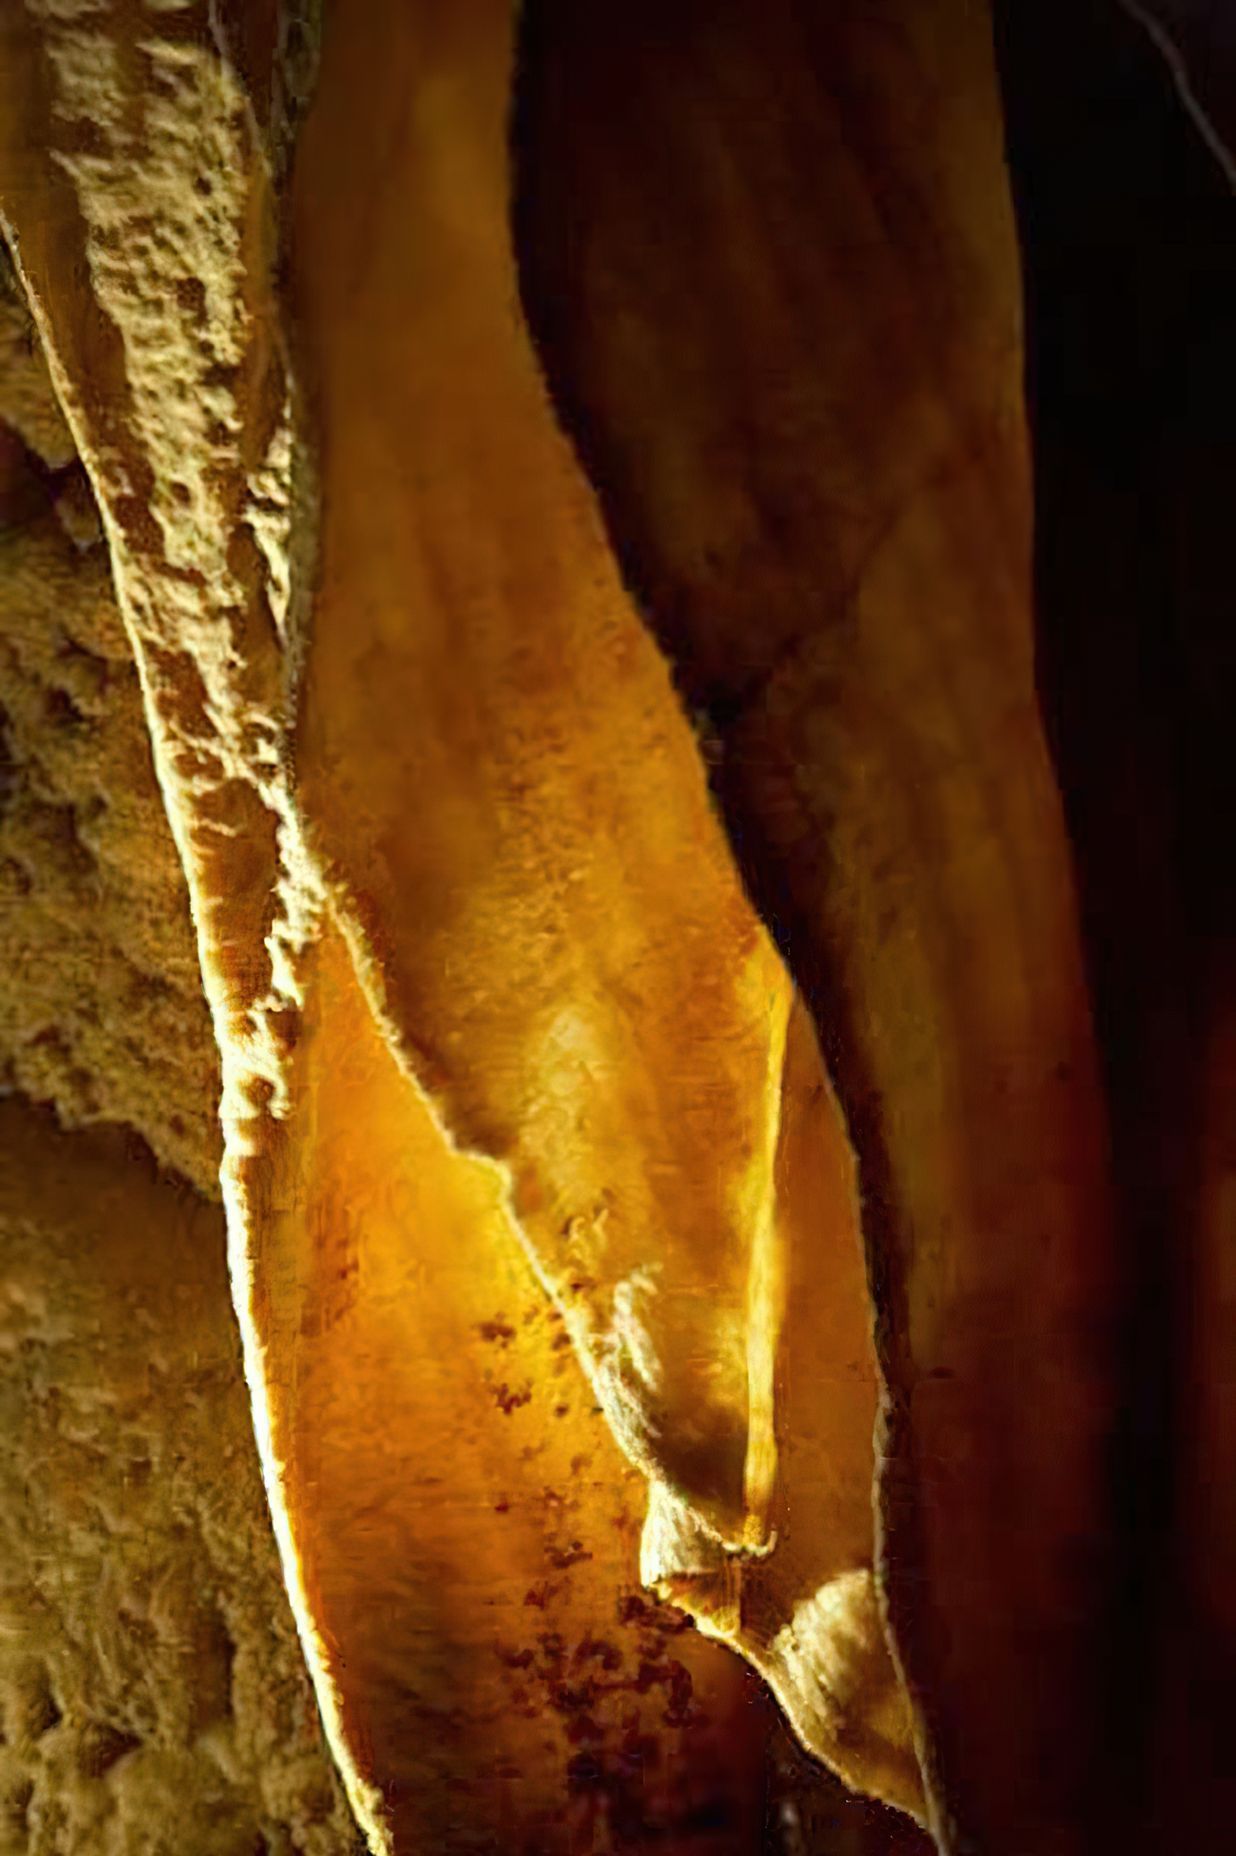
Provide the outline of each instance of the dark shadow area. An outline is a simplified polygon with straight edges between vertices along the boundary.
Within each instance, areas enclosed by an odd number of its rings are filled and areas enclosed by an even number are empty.
[[[1230,830],[1236,796],[1236,625],[1233,621],[1232,545],[1236,492],[1236,202],[1150,40],[1119,5],[1035,3],[996,9],[1010,158],[1025,271],[1028,400],[1034,447],[1039,687],[1075,849],[1096,1012],[1105,1062],[1132,1295],[1127,1333],[1129,1402],[1114,1466],[1123,1531],[1131,1546],[1117,1603],[1109,1702],[1127,1763],[1133,1834],[1151,1848],[1187,1847],[1181,1812],[1197,1811],[1196,1831],[1236,1801],[1230,1742],[1236,1727],[1236,1680],[1190,1560],[1197,1481],[1224,1475],[1227,1464],[1207,1458],[1206,1418],[1192,1409],[1201,1378],[1219,1366],[1205,1334],[1207,1129],[1233,1121],[1231,1094],[1213,1063],[1216,1037],[1232,1008],[1236,934],[1236,866]],[[1168,1770],[1154,1770],[1153,1743],[1166,1731]],[[1157,1689],[1173,1719],[1164,1723],[1146,1697]]]
[[[761,1846],[762,1856],[930,1856],[933,1845],[909,1818],[868,1798],[859,1797],[799,1747],[771,1699],[764,1698],[760,1709],[767,1718],[768,1751],[764,1840]]]

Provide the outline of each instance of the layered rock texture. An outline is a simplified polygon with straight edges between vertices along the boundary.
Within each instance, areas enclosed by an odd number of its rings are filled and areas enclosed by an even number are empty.
[[[260,1850],[350,1856],[362,1847],[326,1751],[269,1528],[228,1286],[218,1186],[217,1055],[202,994],[183,878],[154,774],[136,667],[117,609],[95,499],[57,404],[22,290],[5,264],[0,395],[3,483],[0,540],[0,694],[4,723],[0,832],[0,1051],[9,1099],[0,1108],[0,1418],[4,1438],[0,1586],[0,1848],[11,1852],[250,1856]]]
[[[154,775],[136,668],[115,602],[110,564],[91,488],[54,396],[23,292],[5,258],[0,276],[0,572],[4,590],[0,632],[1,765],[0,854],[4,901],[0,922],[0,959],[6,978],[0,1002],[0,1046],[7,1087],[54,1106],[67,1127],[108,1120],[139,1129],[163,1165],[218,1196],[217,1058],[204,1001],[182,875]]]
[[[1235,682],[1219,566],[1234,403],[1225,314],[1233,282],[1222,31],[1184,9],[1091,0],[1050,38],[1019,0],[854,4],[345,0],[26,0],[0,11],[0,211],[13,257],[0,285],[0,1292],[6,1466],[0,1752],[9,1847],[39,1852],[661,1852],[1020,1856],[1175,1849],[1228,1809],[1230,1502],[1231,859],[1201,815],[1231,796],[1224,718]]]
[[[5,1445],[0,1500],[0,1703],[3,1713],[1,1849],[16,1852],[202,1852],[204,1856],[249,1856],[260,1850],[339,1856],[360,1848],[325,1749],[269,1534],[225,1278],[220,1214],[183,1184],[157,1177],[149,1156],[114,1132],[65,1134],[47,1115],[14,1101],[0,1110],[0,1237],[4,1258],[0,1398]]]

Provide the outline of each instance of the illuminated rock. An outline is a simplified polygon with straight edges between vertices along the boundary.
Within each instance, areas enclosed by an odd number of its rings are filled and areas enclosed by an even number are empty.
[[[988,17],[964,0],[901,9],[683,6],[670,27],[650,4],[573,8],[534,0],[524,16],[517,211],[525,295],[558,403],[602,496],[617,555],[716,741],[714,785],[748,880],[811,1006],[855,1147],[885,1389],[879,1483],[882,1576],[897,1646],[921,1719],[936,1833],[954,1850],[1081,1850],[1102,1749],[1103,1611],[1112,1537],[1105,1451],[1119,1401],[1111,1354],[1117,1313],[1105,1122],[1064,818],[1037,706],[1019,278]]]
[[[870,1441],[875,1392],[847,1151],[808,1023],[734,873],[690,728],[610,560],[590,493],[555,424],[516,305],[504,126],[513,45],[505,7],[448,22],[335,13],[289,184],[287,278],[292,375],[273,269],[279,237],[268,124],[196,6],[172,8],[156,27],[35,5],[4,22],[0,48],[21,103],[0,146],[0,195],[71,428],[93,479],[144,691],[159,781],[184,867],[222,1067],[223,1176],[233,1280],[275,1532],[329,1738],[372,1844],[564,1848],[591,1823],[693,1847],[749,1848],[759,1819],[761,1749],[740,1664],[695,1635],[674,1657],[656,1650],[674,1618],[633,1597],[641,1562],[631,1524],[647,1497],[642,1573],[749,1649],[809,1742],[857,1784],[917,1806],[909,1718],[884,1641],[871,1571]],[[639,1626],[602,1681],[574,1671],[613,1620]],[[841,1397],[813,1416],[805,1363],[824,1348]],[[356,251],[358,193],[379,217]],[[780,1358],[795,1388],[777,1412]]]

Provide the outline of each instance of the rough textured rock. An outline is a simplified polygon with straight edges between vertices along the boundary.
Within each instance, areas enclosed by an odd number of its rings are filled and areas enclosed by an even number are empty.
[[[0,1380],[10,1476],[1,1504],[7,1572],[3,1598],[4,1848],[43,1855],[251,1852],[260,1836],[271,1851],[347,1852],[356,1840],[333,1786],[282,1594],[250,1440],[216,1216],[181,1187],[159,1182],[134,1136],[73,1139],[12,1103],[0,1118],[0,1220],[7,1373]],[[915,1847],[909,1831],[841,1793],[786,1746],[765,1778],[764,1714],[749,1682],[733,1685],[747,1763],[742,1781],[696,1750],[713,1732],[703,1717],[719,1652],[683,1633],[686,1620],[641,1596],[637,1578],[642,1481],[621,1463],[531,1275],[509,1254],[476,1269],[475,1240],[465,1226],[458,1257],[478,1281],[448,1339],[432,1303],[421,1347],[433,1383],[418,1385],[406,1432],[423,1439],[426,1461],[404,1464],[437,1531],[459,1525],[451,1478],[438,1474],[442,1430],[458,1439],[458,1358],[474,1363],[462,1404],[481,1468],[464,1480],[495,1512],[490,1591],[510,1590],[510,1635],[480,1642],[476,1674],[493,1689],[496,1724],[513,1712],[556,1737],[561,1788],[579,1835],[673,1835],[676,1850],[717,1841],[703,1826],[723,1810],[735,1848],[872,1852]],[[0,1011],[57,1031],[43,1042],[62,1055],[83,1012],[96,1042],[73,1041],[79,1090],[26,1060],[13,1080],[69,1121],[90,1112],[123,1122],[207,1191],[214,1187],[213,1056],[177,861],[155,786],[137,680],[112,597],[92,494],[63,430],[28,312],[11,284],[12,373],[0,374],[3,414],[41,444],[50,473],[14,437],[8,451],[9,717],[14,718],[9,819],[26,882],[0,915],[0,930],[27,953],[6,966]],[[50,760],[65,789],[124,810],[128,859],[90,898],[61,886],[61,841],[26,824]],[[435,1691],[419,1726],[440,1743],[435,1836],[466,1815],[457,1737],[441,1733],[441,1658],[459,1655],[458,1634],[434,1619],[443,1565],[421,1563],[412,1537],[405,1602],[419,1625],[413,1660]],[[136,947],[173,993],[169,1023],[140,1019],[124,957]],[[91,719],[90,752],[57,736],[57,675]],[[658,1803],[639,1774],[657,1739],[667,1760]],[[389,1420],[399,1374],[389,1373],[379,1395]],[[88,673],[66,639],[91,641]],[[200,1130],[187,1151],[172,1116]],[[391,1718],[396,1730],[410,1719],[406,1697]],[[597,1560],[611,1583],[597,1603]],[[521,1566],[512,1536],[532,1543]]]
[[[4,421],[20,438],[28,451],[54,473],[63,470],[76,460],[76,448],[49,380],[46,360],[33,325],[25,295],[6,250],[0,260],[0,376]]]
[[[77,1134],[10,1104],[0,1205],[14,1481],[46,1462],[47,1486],[5,1502],[12,1619],[4,1770],[13,1839],[32,1848],[341,1849],[351,1839],[292,1646],[292,1620],[354,1818],[375,1853],[510,1851],[922,1848],[918,1830],[805,1781],[737,1649],[766,1679],[802,1743],[852,1783],[924,1817],[947,1856],[1072,1856],[1178,1847],[1232,1814],[1232,1343],[1233,863],[1208,820],[1232,801],[1226,552],[1236,408],[1226,121],[1226,33],[1191,0],[1086,0],[1061,12],[999,0],[997,66],[983,0],[461,3],[28,0],[0,12],[0,207],[56,383],[47,394],[17,291],[0,291],[0,956],[2,1076]],[[259,1472],[222,1298],[217,1175]],[[109,1122],[136,1131],[188,1184],[159,1183]],[[116,1340],[121,1297],[149,1345]]]
[[[915,1805],[918,1773],[873,1591],[868,1483],[873,1377],[844,1140],[802,1015],[783,1080],[790,986],[734,874],[669,677],[617,581],[587,489],[554,425],[515,306],[504,129],[513,39],[505,5],[448,21],[334,10],[293,176],[288,267],[322,476],[323,564],[307,632],[305,457],[272,285],[276,221],[264,121],[201,6],[173,7],[155,30],[123,6],[106,20],[38,4],[5,21],[0,48],[22,104],[0,148],[0,191],[69,417],[97,489],[169,814],[185,868],[223,1070],[224,1196],[256,1428],[286,1576],[335,1754],[373,1846],[571,1848],[581,1835],[746,1848],[759,1813],[760,1738],[745,1723],[742,1666],[694,1635],[677,1660],[623,1661],[556,1725],[512,1702],[510,1669],[527,1666],[526,1613],[557,1600],[568,1627],[543,1634],[587,1658],[585,1621],[621,1612],[639,1567],[608,1512],[618,1461],[592,1486],[571,1469],[591,1431],[576,1385],[555,1442],[496,1450],[511,1500],[494,1500],[494,1410],[509,1419],[553,1370],[551,1339],[528,1323],[520,1382],[490,1385],[478,1288],[534,1264],[609,1426],[654,1490],[644,1534],[645,1576],[707,1595],[708,1626],[728,1636],[749,1570],[801,1729],[858,1782]],[[854,1414],[844,1457],[817,1491],[787,1585],[762,1580],[762,1561],[778,1564],[775,1381],[787,1257],[814,1243],[820,1319],[847,1337],[836,1371]],[[807,1116],[834,1128],[826,1177],[778,1134]],[[537,1512],[545,1492],[579,1506],[579,1537],[565,1546]],[[649,1742],[628,1686],[671,1689]],[[434,397],[446,367],[473,386],[466,417]],[[404,175],[422,236],[422,265],[406,265]],[[440,1510],[428,1494],[448,1445],[460,1474]],[[355,263],[356,197],[371,200],[374,237]],[[423,475],[427,419],[448,446],[439,471]],[[556,1553],[572,1576],[547,1595],[533,1582]],[[468,217],[451,208],[461,159],[471,176]],[[407,172],[382,160],[384,123],[405,149]],[[359,433],[371,448],[363,494],[353,448]],[[604,705],[586,706],[602,650]]]
[[[64,426],[23,297],[6,263],[0,295],[0,732],[0,1061],[7,1086],[54,1105],[64,1122],[114,1121],[139,1130],[162,1161],[212,1196],[218,1193],[217,1058],[203,997],[181,870],[156,784],[137,674],[112,593],[110,566],[91,491]]]
[[[254,1849],[341,1856],[360,1847],[326,1750],[282,1584],[258,1469],[226,1274],[220,1213],[186,1186],[157,1178],[147,1148],[209,1198],[218,1196],[217,1056],[201,987],[183,877],[155,778],[137,674],[118,613],[94,498],[61,415],[24,297],[5,260],[0,305],[0,688],[4,733],[0,831],[0,1046],[6,1089],[52,1105],[62,1125],[109,1121],[131,1132],[71,1137],[16,1101],[0,1108],[0,1396],[5,1440],[0,1695],[4,1808],[0,1847],[32,1856],[155,1855],[250,1856]]]
[[[251,1856],[257,1851],[343,1856],[359,1846],[325,1750],[270,1537],[226,1280],[220,1213],[185,1186],[159,1177],[140,1142],[114,1133],[62,1133],[47,1114],[14,1101],[0,1104],[0,1422],[6,1442],[0,1474],[0,1793],[0,1849],[27,1856]]]
[[[270,1535],[227,1280],[218,1196],[217,1055],[201,990],[184,881],[156,783],[133,655],[120,622],[95,501],[58,408],[22,292],[5,264],[0,302],[0,699],[4,726],[0,818],[0,1049],[6,1090],[52,1106],[64,1127],[106,1121],[125,1130],[71,1134],[16,1099],[0,1105],[0,1416],[4,1437],[0,1601],[0,1847],[18,1856],[251,1856],[254,1849],[345,1856],[360,1844],[326,1750]],[[150,1153],[196,1188],[157,1175]]]

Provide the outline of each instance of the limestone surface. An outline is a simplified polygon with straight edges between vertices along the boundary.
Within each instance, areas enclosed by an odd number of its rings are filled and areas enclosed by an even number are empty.
[[[270,1536],[226,1279],[220,1210],[184,1184],[159,1175],[142,1142],[113,1130],[63,1132],[46,1111],[13,1099],[0,1105],[0,1508],[0,1850],[30,1856],[349,1856],[358,1840],[327,1755]]]
[[[217,1056],[202,993],[184,882],[154,774],[137,672],[115,603],[109,559],[91,489],[60,413],[22,291],[6,261],[0,268],[0,1073],[7,1087],[54,1106],[65,1125],[112,1122],[138,1130],[164,1164],[216,1197],[219,1156]]]

